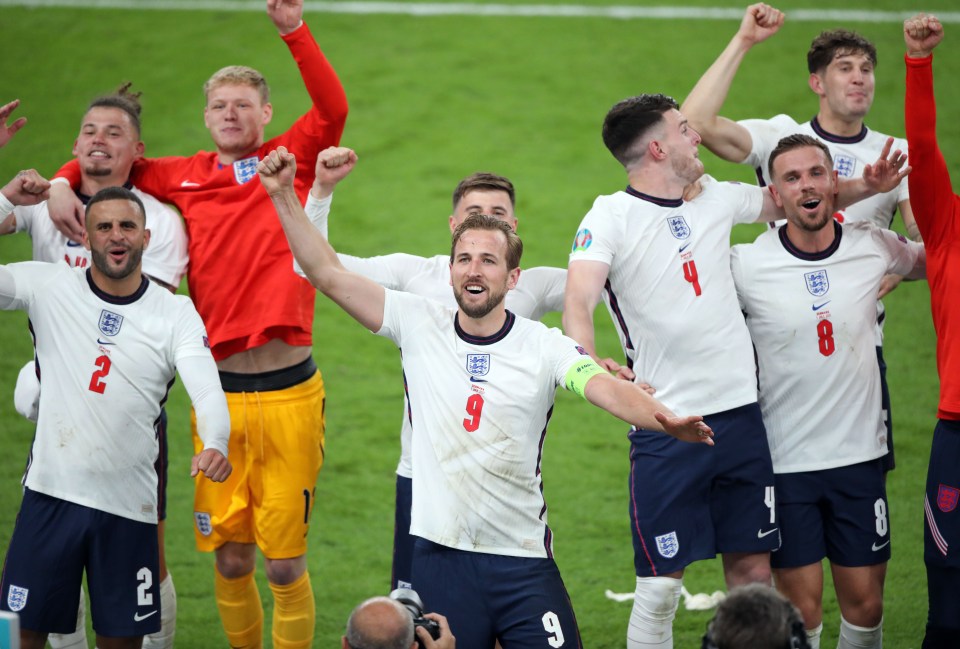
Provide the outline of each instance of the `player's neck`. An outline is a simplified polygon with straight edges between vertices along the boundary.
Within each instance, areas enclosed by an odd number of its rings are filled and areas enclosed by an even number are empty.
[[[129,171],[124,174],[115,174],[100,177],[94,176],[90,176],[81,172],[81,181],[79,191],[86,196],[93,196],[99,191],[105,188],[112,187],[124,186],[127,182],[129,178]]]
[[[834,220],[831,218],[823,227],[816,231],[811,231],[800,228],[789,221],[785,224],[787,237],[792,245],[802,252],[810,254],[816,254],[825,251],[833,244],[836,237],[836,233],[834,225]]]
[[[90,268],[92,280],[99,290],[109,295],[121,298],[131,296],[140,288],[142,281],[142,275],[140,267],[125,277],[121,278],[112,278],[105,275],[93,264]]]
[[[628,184],[635,190],[641,193],[658,198],[674,200],[682,198],[687,183],[670,171],[665,171],[659,167],[653,167],[648,165],[628,171]]]
[[[480,338],[488,337],[492,336],[502,329],[506,320],[506,312],[505,305],[502,301],[498,306],[485,316],[479,318],[475,318],[467,315],[462,309],[458,309],[458,316],[457,321],[461,330],[468,335]]]
[[[820,127],[829,134],[841,137],[854,137],[860,134],[863,128],[864,121],[862,117],[850,118],[845,118],[834,114],[830,111],[822,108],[817,116],[817,121]]]

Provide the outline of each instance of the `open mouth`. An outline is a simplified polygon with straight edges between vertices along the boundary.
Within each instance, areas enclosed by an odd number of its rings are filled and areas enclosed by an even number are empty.
[[[475,284],[467,284],[464,288],[466,292],[475,295],[479,295],[485,291],[485,287]]]
[[[821,199],[812,198],[801,202],[801,206],[808,211],[812,211],[817,209],[821,203]]]

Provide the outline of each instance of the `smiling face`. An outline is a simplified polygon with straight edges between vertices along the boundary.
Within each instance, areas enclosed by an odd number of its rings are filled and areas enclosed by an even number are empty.
[[[100,179],[113,179],[112,184],[122,185],[128,179],[132,163],[143,155],[144,148],[136,128],[133,124],[129,115],[123,109],[108,107],[96,107],[89,110],[84,117],[79,134],[73,148],[73,153],[77,158],[83,174]]]
[[[837,174],[832,168],[832,164],[823,150],[816,146],[802,146],[784,152],[774,159],[772,166],[773,178],[772,192],[777,205],[783,207],[788,223],[796,228],[809,232],[821,231],[832,220],[838,188]]]
[[[507,254],[507,239],[503,232],[494,230],[465,230],[456,243],[451,264],[451,282],[456,300],[461,310],[471,318],[481,319],[502,304],[508,290],[515,287],[520,271],[518,267],[508,271]]]
[[[217,148],[222,163],[229,164],[245,157],[256,151],[263,142],[265,126],[270,122],[272,115],[272,105],[262,101],[260,92],[254,86],[240,83],[222,83],[209,89],[204,114],[204,122]]]
[[[810,75],[810,86],[820,98],[821,110],[829,118],[848,122],[862,120],[870,110],[874,97],[875,88],[874,63],[866,52],[839,52],[831,62],[823,69]]]

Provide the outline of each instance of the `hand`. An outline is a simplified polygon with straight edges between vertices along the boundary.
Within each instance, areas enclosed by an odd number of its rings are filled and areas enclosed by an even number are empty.
[[[53,183],[50,189],[47,206],[49,216],[56,229],[69,239],[77,243],[81,243],[84,229],[85,217],[85,207],[68,185],[63,183]]]
[[[438,639],[434,640],[426,629],[422,627],[416,627],[416,633],[421,645],[424,649],[455,649],[455,638],[450,629],[447,619],[442,615],[435,613],[426,613],[423,617],[437,621],[440,627],[440,634]]]
[[[336,185],[352,172],[358,160],[356,153],[351,149],[344,147],[329,147],[318,154],[315,170],[315,181],[311,191],[316,198],[324,198],[332,194]]]
[[[664,429],[666,433],[682,441],[689,442],[698,442],[713,446],[713,430],[704,422],[702,416],[669,417],[660,412],[655,412],[654,416]]]
[[[215,449],[205,449],[200,453],[193,456],[191,464],[191,470],[190,477],[196,477],[201,471],[209,479],[214,482],[222,482],[226,480],[232,472],[232,467],[228,459],[219,451]]]
[[[635,376],[634,372],[628,366],[622,366],[611,358],[606,358],[598,361],[598,364],[617,378],[633,382]],[[650,395],[651,393],[648,384],[643,384],[642,386]]]
[[[288,152],[285,147],[280,146],[260,161],[257,167],[257,172],[261,180],[262,185],[269,195],[277,194],[287,190],[293,191],[293,184],[296,173],[296,160],[294,155]]]
[[[2,148],[9,142],[19,129],[23,127],[27,121],[26,117],[21,117],[8,126],[7,120],[13,111],[20,105],[20,99],[16,99],[0,107],[0,148]]]
[[[932,15],[920,13],[910,19],[904,21],[903,27],[908,56],[912,58],[924,58],[930,55],[933,50],[943,39],[943,27],[938,18]]]
[[[49,198],[50,183],[34,169],[19,171],[10,182],[0,190],[7,199],[15,206],[24,205],[35,205]]]
[[[302,0],[267,0],[267,13],[277,28],[281,35],[285,35],[297,29],[302,22],[303,6]]]
[[[903,279],[903,276],[894,274],[887,274],[882,278],[877,298],[881,299],[895,289],[900,284]]]
[[[775,34],[783,24],[785,16],[782,12],[764,3],[759,3],[748,6],[737,35],[751,46],[761,42]]]
[[[913,168],[906,164],[907,157],[899,148],[890,154],[894,138],[890,137],[886,142],[877,161],[870,165],[866,165],[863,172],[863,180],[867,188],[878,194],[889,192],[896,188]]]

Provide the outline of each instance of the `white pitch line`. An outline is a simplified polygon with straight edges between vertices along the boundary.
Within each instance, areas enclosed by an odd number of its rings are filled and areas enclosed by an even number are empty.
[[[340,14],[379,15],[449,16],[560,17],[593,17],[625,20],[642,19],[673,19],[740,20],[743,14],[743,8],[662,6],[658,7],[573,5],[559,4],[548,5],[538,4],[511,5],[505,4],[369,2],[353,1],[308,2],[304,2],[305,11]],[[263,0],[240,0],[233,2],[222,0],[0,0],[0,6],[17,6],[33,8],[82,8],[101,9],[256,12],[264,11]],[[893,12],[889,11],[816,9],[798,9],[787,12],[791,21],[808,22],[854,22],[899,23],[913,15],[913,11]],[[943,12],[937,14],[942,23],[960,23],[960,12]]]

